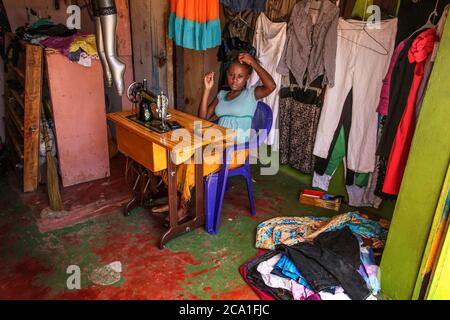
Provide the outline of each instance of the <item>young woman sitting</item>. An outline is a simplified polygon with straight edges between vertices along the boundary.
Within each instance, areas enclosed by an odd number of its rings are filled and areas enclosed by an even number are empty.
[[[248,53],[237,53],[227,69],[227,81],[230,91],[220,91],[213,101],[208,105],[209,99],[214,86],[214,72],[207,73],[204,78],[204,89],[202,99],[200,103],[198,116],[203,119],[208,120],[219,119],[218,124],[223,127],[237,131],[237,142],[248,141],[249,135],[252,124],[252,119],[257,107],[257,101],[269,95],[276,89],[276,85],[271,75]],[[178,192],[182,195],[179,197],[178,218],[179,223],[187,218],[190,205],[191,194],[191,190],[195,185],[195,164],[193,162],[183,164],[177,167],[177,186]],[[212,156],[221,158],[214,161],[208,159],[203,161],[204,177],[220,170],[220,166],[222,154],[217,153]],[[247,87],[247,82],[253,70],[257,73],[263,85],[257,86]],[[152,213],[161,213],[168,212],[169,208],[168,204],[152,208]],[[159,173],[159,174],[167,185],[167,170]],[[243,164],[241,163],[232,163],[231,169],[235,168]],[[238,158],[243,159],[235,154],[234,159]],[[249,155],[247,151],[244,158]]]

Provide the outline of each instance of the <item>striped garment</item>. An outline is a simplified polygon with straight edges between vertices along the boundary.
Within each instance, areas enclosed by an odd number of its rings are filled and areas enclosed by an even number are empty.
[[[177,45],[185,48],[197,50],[206,50],[210,48],[216,47],[221,44],[221,29],[219,15],[219,0],[170,0],[169,33],[169,38],[174,40]]]

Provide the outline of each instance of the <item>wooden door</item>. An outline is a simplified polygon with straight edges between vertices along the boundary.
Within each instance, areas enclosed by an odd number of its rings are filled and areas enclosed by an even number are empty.
[[[135,0],[130,2],[130,15],[132,35],[133,51],[134,73],[135,81],[141,82],[145,78],[148,80],[149,90],[156,94],[163,90],[169,96],[170,104],[173,105],[173,84],[171,78],[173,74],[172,67],[172,50],[171,41],[168,41],[168,33],[167,22],[169,11],[169,1],[165,0]]]

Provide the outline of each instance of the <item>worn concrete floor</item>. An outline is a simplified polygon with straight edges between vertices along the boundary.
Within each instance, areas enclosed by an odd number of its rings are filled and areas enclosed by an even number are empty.
[[[220,231],[217,235],[210,235],[201,228],[172,240],[163,251],[158,249],[157,242],[164,229],[159,223],[142,208],[135,209],[130,217],[126,217],[117,209],[94,219],[61,230],[45,233],[39,231],[33,209],[22,201],[20,195],[11,184],[11,179],[0,178],[0,256],[2,269],[0,275],[0,299],[235,299],[259,299],[238,273],[238,267],[258,251],[254,246],[256,226],[262,221],[278,216],[335,215],[335,211],[300,205],[297,200],[300,191],[309,186],[285,170],[274,176],[260,176],[258,168],[254,168],[254,190],[258,215],[254,218],[249,215],[248,203],[244,181],[238,177],[232,178],[223,209]],[[90,274],[95,268],[120,260],[123,269],[121,281],[113,285],[105,287],[95,285],[89,279]],[[72,291],[67,288],[66,282],[69,276],[66,272],[70,265],[78,265],[81,270],[81,289]],[[345,205],[340,212],[350,211]]]

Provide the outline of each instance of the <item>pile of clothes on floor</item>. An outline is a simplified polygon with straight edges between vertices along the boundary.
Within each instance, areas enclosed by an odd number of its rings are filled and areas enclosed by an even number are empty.
[[[17,35],[24,40],[47,48],[51,48],[57,50],[74,62],[76,62],[86,67],[90,67],[92,64],[92,59],[99,59],[97,50],[95,34],[80,32],[75,29],[70,29],[62,24],[58,24],[46,19],[40,19],[28,28],[22,27],[16,30]]]
[[[375,300],[381,290],[378,275],[378,264],[386,241],[389,222],[385,220],[376,221],[355,212],[350,212],[333,218],[315,217],[283,217],[271,219],[260,224],[257,228],[256,247],[261,249],[256,256],[252,258],[240,267],[240,272],[244,279],[258,295],[261,299],[268,300]]]

